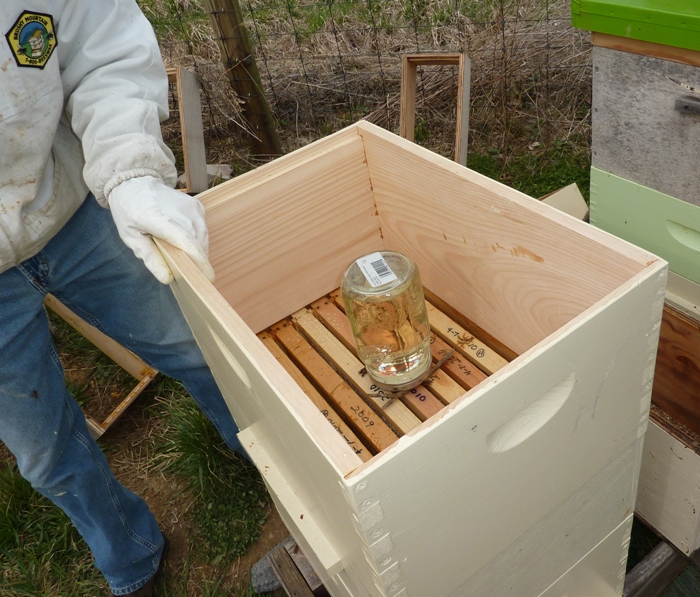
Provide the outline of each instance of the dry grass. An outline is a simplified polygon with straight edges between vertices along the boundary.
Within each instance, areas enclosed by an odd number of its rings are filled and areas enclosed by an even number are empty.
[[[506,159],[536,142],[545,149],[555,142],[573,144],[587,151],[589,133],[590,87],[590,60],[588,34],[571,28],[568,0],[497,0],[473,2],[454,0],[370,0],[341,2],[333,0],[306,3],[271,0],[240,0],[267,98],[277,119],[279,136],[286,153],[364,117],[398,133],[400,106],[401,54],[419,52],[467,52],[472,62],[469,153],[495,150]],[[230,163],[237,174],[261,163],[249,153],[246,142],[248,129],[241,102],[230,87],[208,16],[199,0],[141,0],[147,15],[160,15],[156,24],[166,62],[191,67],[200,76],[209,163]],[[449,157],[453,152],[457,76],[454,68],[421,67],[419,72],[416,138],[424,146]]]

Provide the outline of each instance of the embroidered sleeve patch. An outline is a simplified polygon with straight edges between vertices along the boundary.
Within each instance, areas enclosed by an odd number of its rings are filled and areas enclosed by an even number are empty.
[[[31,67],[43,69],[58,43],[56,38],[53,17],[46,14],[24,11],[19,17],[5,36],[18,66],[23,67]]]

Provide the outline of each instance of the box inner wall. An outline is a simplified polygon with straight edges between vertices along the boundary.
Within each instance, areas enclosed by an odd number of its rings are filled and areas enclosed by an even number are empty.
[[[291,154],[201,195],[210,228],[211,259],[217,273],[216,288],[256,333],[338,287],[344,268],[361,254],[384,249],[404,252],[418,263],[425,286],[515,353],[523,353],[607,295],[645,267],[638,254],[620,252],[591,237],[589,227],[507,187],[374,127],[347,129]]]

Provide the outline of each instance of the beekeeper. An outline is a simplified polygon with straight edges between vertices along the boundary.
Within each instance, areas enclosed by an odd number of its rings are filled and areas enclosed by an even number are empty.
[[[93,552],[96,565],[106,577],[113,595],[152,596],[154,575],[160,564],[165,541],[146,503],[117,482],[99,448],[90,437],[82,411],[67,390],[42,303],[47,292],[166,375],[180,379],[232,449],[241,450],[233,420],[167,284],[173,280],[170,271],[151,238],[162,238],[185,251],[208,277],[213,279],[203,207],[197,200],[173,188],[176,178],[173,156],[162,140],[159,123],[167,116],[167,77],[153,30],[133,0],[7,0],[0,14],[0,169],[0,438],[16,457],[20,473],[69,516]]]

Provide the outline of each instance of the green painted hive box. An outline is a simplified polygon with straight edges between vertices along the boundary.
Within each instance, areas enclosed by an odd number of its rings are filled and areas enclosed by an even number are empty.
[[[700,282],[700,172],[697,162],[700,145],[700,3],[682,0],[572,0],[572,24],[592,31],[593,90],[592,95],[592,159],[590,220],[592,224],[657,254],[667,260],[671,271],[696,284]]]
[[[694,50],[700,50],[700,3],[684,0],[571,0],[572,23],[575,27],[601,33]]]

